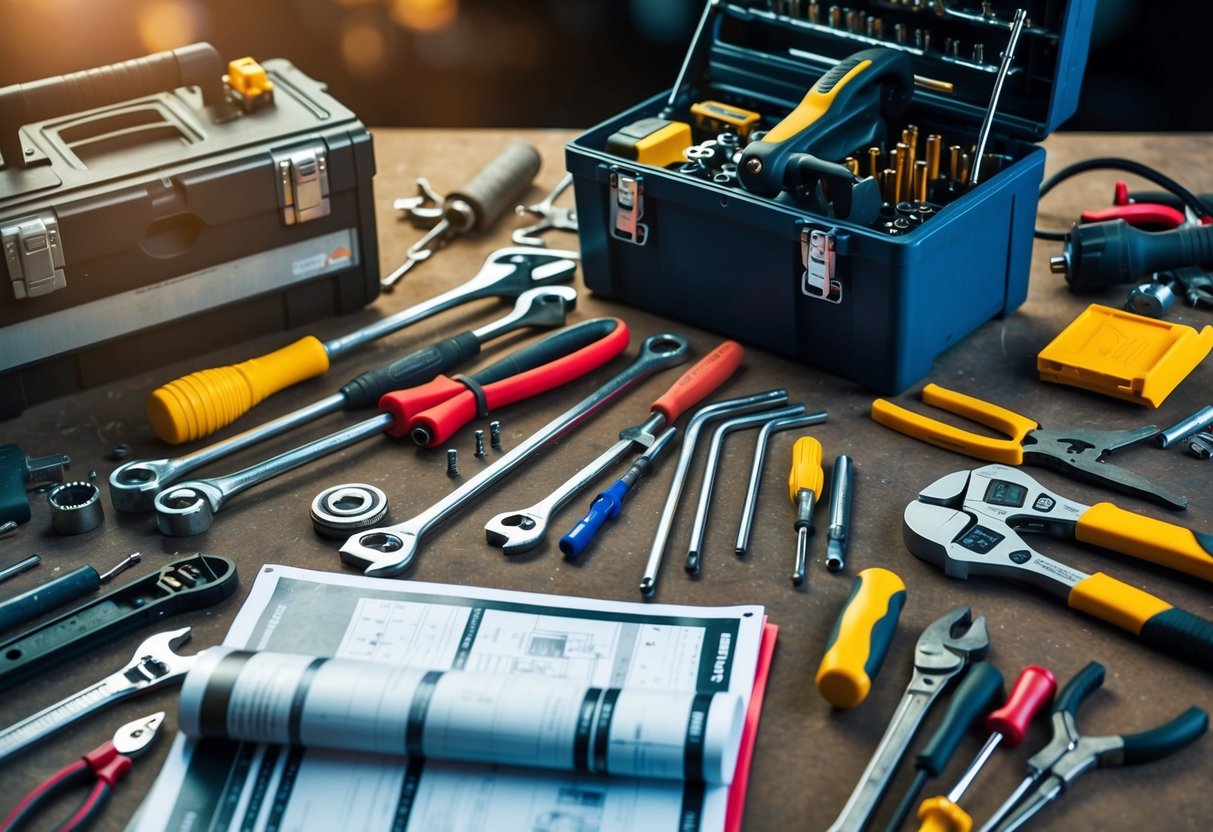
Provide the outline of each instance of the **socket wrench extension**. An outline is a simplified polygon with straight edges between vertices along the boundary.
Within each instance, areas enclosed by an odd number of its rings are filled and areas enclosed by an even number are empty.
[[[646,339],[636,359],[625,369],[592,394],[542,427],[516,447],[420,515],[396,525],[365,531],[350,537],[340,550],[342,561],[363,569],[364,575],[382,577],[399,575],[410,567],[423,537],[428,531],[472,502],[476,496],[505,477],[544,446],[559,439],[624,392],[656,372],[684,363],[689,353],[689,344],[684,336],[665,332]]]
[[[553,327],[563,325],[567,313],[576,303],[576,290],[566,286],[540,286],[520,292],[510,313],[482,327],[411,352],[358,376],[332,395],[259,426],[178,458],[129,461],[116,468],[109,477],[111,501],[118,512],[141,513],[153,510],[156,495],[188,472],[240,450],[281,435],[297,427],[336,411],[373,407],[384,393],[424,383],[478,353],[482,343],[523,327]]]

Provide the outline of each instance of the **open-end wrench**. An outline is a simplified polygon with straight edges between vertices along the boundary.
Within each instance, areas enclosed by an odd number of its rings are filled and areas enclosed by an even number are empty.
[[[817,423],[817,414],[808,414],[769,421],[760,428],[756,441],[754,455],[742,511],[735,548],[735,553],[740,557],[747,551],[753,526],[753,521],[764,468],[766,451],[770,436],[776,432],[795,429]]]
[[[174,651],[191,637],[190,627],[180,629],[158,633],[148,638],[136,650],[132,658],[126,665],[92,685],[0,731],[0,763],[22,750],[60,730],[82,717],[133,695],[151,690],[184,676],[199,655],[181,656]]]
[[[890,783],[897,767],[921,725],[926,712],[938,697],[972,662],[984,658],[989,648],[989,636],[985,617],[973,618],[970,608],[959,606],[929,625],[920,636],[916,645],[913,676],[873,756],[845,806],[828,832],[859,832],[866,827],[877,805]]]
[[[692,527],[684,569],[690,575],[699,575],[701,570],[701,553],[707,525],[708,514],[720,461],[724,438],[730,433],[780,420],[806,417],[804,404],[797,404],[775,410],[742,415],[731,418],[718,425],[712,435]],[[809,415],[811,425],[826,421],[827,414],[824,410]]]
[[[342,561],[362,569],[367,576],[389,577],[402,573],[410,567],[423,537],[429,530],[473,501],[477,495],[505,477],[544,446],[559,439],[618,396],[655,372],[681,364],[688,356],[689,344],[684,336],[665,332],[646,339],[636,359],[626,368],[592,394],[549,422],[499,459],[427,510],[411,519],[396,525],[364,531],[349,538],[340,550]]]
[[[708,422],[728,415],[775,407],[787,403],[787,390],[780,388],[746,396],[713,403],[700,408],[689,419],[684,434],[680,455],[666,501],[664,505],[640,587],[642,594],[651,595],[655,591],[658,572],[680,500],[682,489],[688,474],[699,433]]]
[[[489,520],[484,526],[488,543],[501,548],[508,555],[529,551],[541,542],[551,519],[561,507],[635,447],[650,448],[663,427],[672,424],[689,407],[697,403],[712,392],[735,372],[743,357],[743,348],[735,342],[726,341],[686,372],[660,397],[651,405],[651,414],[645,421],[622,430],[616,443],[573,475],[540,502],[528,508],[500,513]]]
[[[310,335],[271,353],[231,366],[198,371],[164,385],[151,393],[147,405],[149,419],[158,437],[172,445],[203,438],[235,420],[271,394],[328,371],[330,363],[355,348],[385,336],[438,313],[473,300],[489,297],[516,297],[528,289],[569,281],[575,276],[577,252],[508,246],[490,254],[477,274],[455,288],[342,336],[322,342]]]
[[[109,477],[111,500],[118,511],[132,513],[152,511],[157,494],[186,473],[238,451],[282,434],[332,412],[372,407],[384,393],[424,383],[479,353],[480,346],[490,340],[524,327],[554,327],[563,325],[568,312],[575,307],[577,292],[570,286],[548,286],[529,289],[518,296],[512,312],[484,326],[422,348],[361,374],[332,395],[259,426],[181,457],[130,461],[117,467]]]

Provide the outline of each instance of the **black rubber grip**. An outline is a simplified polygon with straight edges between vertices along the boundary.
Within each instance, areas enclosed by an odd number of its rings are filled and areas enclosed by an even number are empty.
[[[204,104],[213,106],[223,99],[223,64],[216,49],[208,43],[196,43],[175,49],[132,60],[0,89],[0,152],[6,165],[15,166],[23,163],[18,130],[24,125],[187,86],[201,86]]]
[[[946,713],[938,727],[917,755],[916,765],[933,776],[938,776],[943,770],[968,730],[993,708],[1004,689],[1004,680],[1000,671],[989,662],[978,662],[973,664],[951,698]]]
[[[1076,715],[1079,706],[1094,690],[1102,686],[1106,672],[1104,666],[1097,662],[1091,661],[1066,684],[1057,697],[1052,708],[1053,713],[1066,712],[1072,716]]]
[[[343,386],[340,391],[344,398],[343,407],[350,409],[368,408],[375,405],[384,394],[424,384],[479,354],[481,344],[475,333],[469,330],[434,344],[421,348],[390,362],[363,373]]]
[[[1178,717],[1163,725],[1148,731],[1123,736],[1125,764],[1135,764],[1148,762],[1168,756],[1193,742],[1207,732],[1208,724],[1208,713],[1197,707],[1191,707]]]
[[[533,181],[540,168],[541,160],[537,149],[523,140],[514,140],[461,188],[446,195],[444,202],[448,204],[455,200],[462,200],[472,208],[474,219],[468,231],[478,231],[494,222],[514,206]]]
[[[480,385],[485,386],[546,364],[595,343],[615,330],[619,322],[613,318],[599,318],[582,322],[559,330],[534,343],[514,352],[489,366],[478,371],[470,376]]]
[[[93,566],[86,565],[14,597],[0,604],[0,632],[22,625],[46,613],[96,591],[100,586],[100,576]]]
[[[1143,644],[1195,665],[1205,670],[1213,670],[1213,623],[1179,608],[1172,608],[1150,618],[1142,627],[1139,637]]]

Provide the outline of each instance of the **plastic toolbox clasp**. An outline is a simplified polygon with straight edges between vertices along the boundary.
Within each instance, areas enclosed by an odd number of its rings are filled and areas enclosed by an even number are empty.
[[[610,171],[610,221],[611,233],[614,238],[636,245],[643,246],[648,240],[648,225],[640,222],[644,212],[644,178],[638,174],[615,168]]]
[[[837,237],[833,230],[816,229],[806,225],[801,229],[801,262],[805,269],[802,275],[801,290],[806,296],[834,303],[840,303],[842,298],[842,286],[840,281],[835,279],[837,250]]]

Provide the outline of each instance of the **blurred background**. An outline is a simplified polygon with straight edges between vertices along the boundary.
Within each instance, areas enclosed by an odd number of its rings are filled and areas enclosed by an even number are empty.
[[[703,5],[700,0],[37,0],[0,0],[0,86],[103,65],[200,40],[212,42],[223,57],[287,58],[316,79],[326,82],[333,94],[371,126],[475,127],[588,127],[671,85]],[[1213,1],[1199,0],[1098,0],[1095,29],[1079,110],[1063,129],[1113,131],[1201,131],[1213,129],[1213,92],[1198,64],[1213,30]]]

